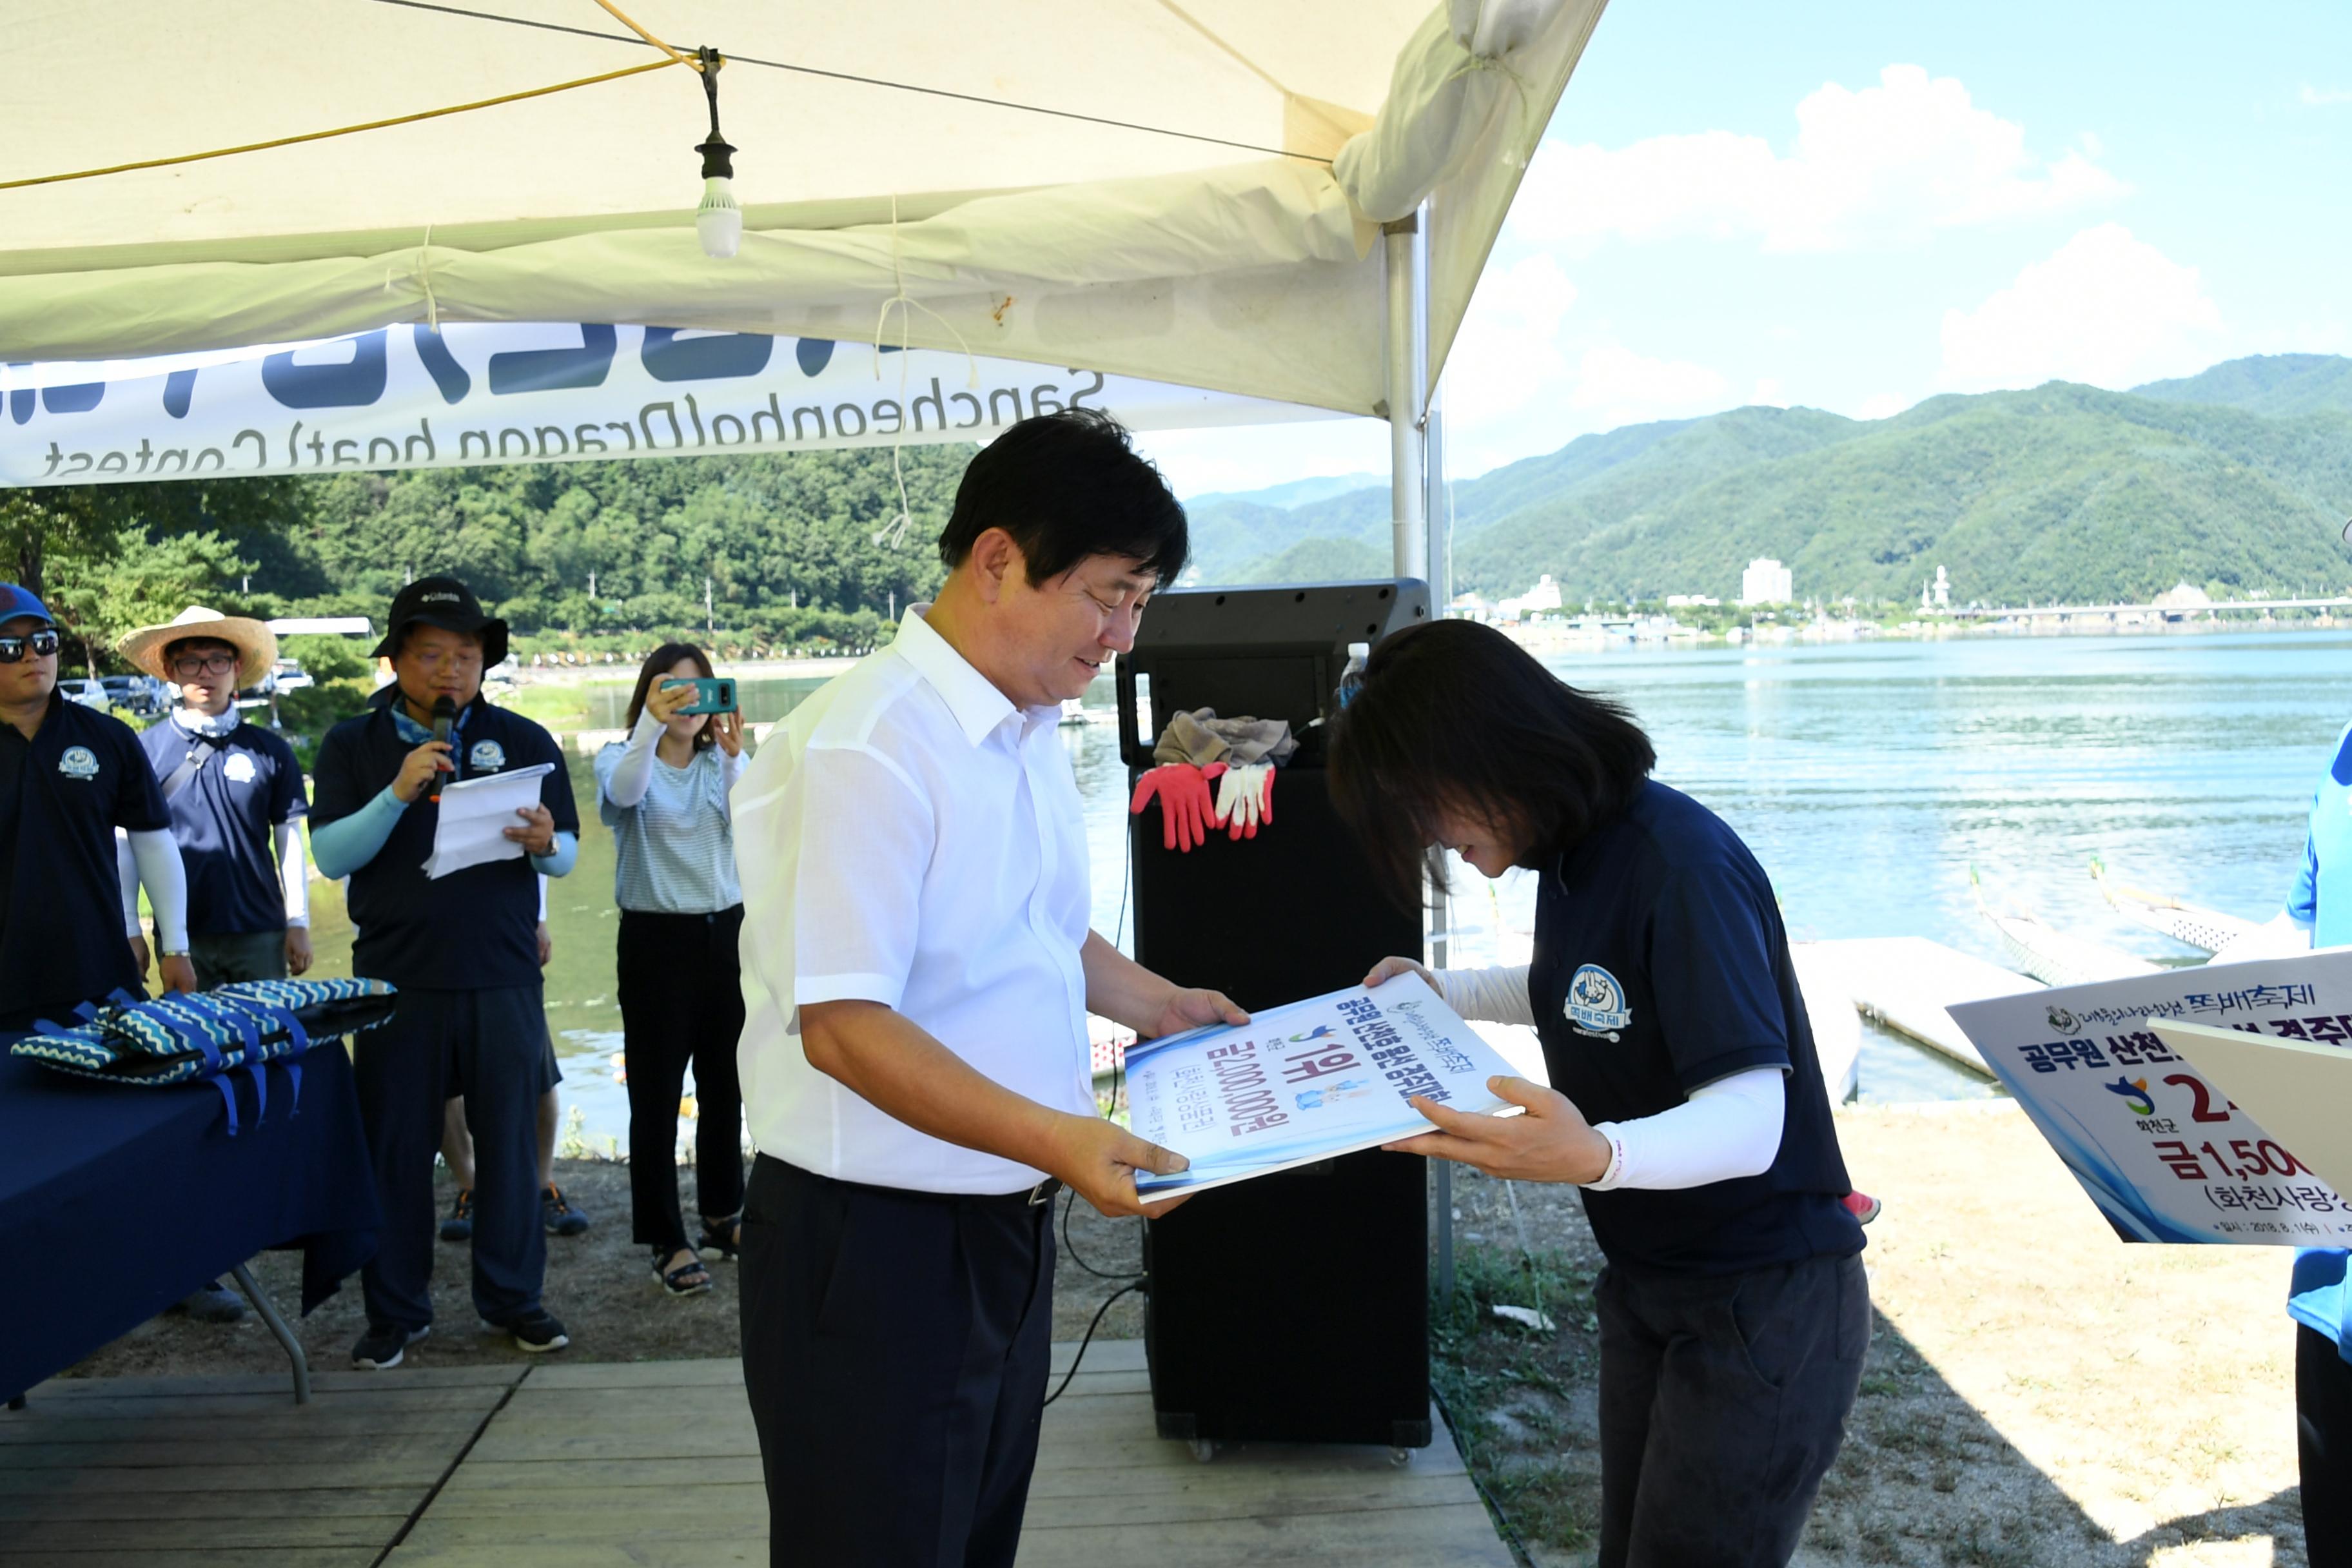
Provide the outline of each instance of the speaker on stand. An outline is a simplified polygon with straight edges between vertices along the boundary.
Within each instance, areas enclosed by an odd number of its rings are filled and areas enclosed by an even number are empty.
[[[1214,987],[1252,1011],[1356,984],[1381,957],[1423,952],[1420,911],[1396,907],[1375,884],[1328,799],[1319,724],[1332,714],[1349,651],[1429,616],[1425,585],[1410,581],[1164,594],[1155,597],[1134,650],[1117,669],[1122,751],[1132,778],[1152,766],[1151,742],[1180,710],[1287,720],[1301,746],[1276,778],[1273,820],[1252,840],[1218,836],[1186,854],[1163,849],[1156,813],[1130,819],[1136,959],[1180,984]],[[1216,1443],[1256,1440],[1383,1445],[1400,1450],[1429,1444],[1427,1162],[1375,1149],[1202,1193],[1146,1229],[1147,1352],[1158,1431],[1208,1457]]]

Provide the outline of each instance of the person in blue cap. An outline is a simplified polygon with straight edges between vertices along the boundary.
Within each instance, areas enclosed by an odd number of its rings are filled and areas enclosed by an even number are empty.
[[[390,658],[395,679],[371,700],[371,711],[334,726],[319,749],[310,816],[313,858],[324,877],[349,877],[354,973],[392,981],[401,992],[395,1017],[356,1041],[354,1068],[383,1220],[377,1252],[362,1272],[368,1328],[351,1352],[360,1369],[390,1369],[430,1330],[435,1225],[432,1165],[449,1095],[463,1094],[478,1172],[472,1247],[472,1304],[525,1352],[554,1352],[570,1343],[566,1329],[541,1303],[546,1248],[539,1205],[536,1110],[543,1089],[547,1031],[537,937],[540,875],[565,876],[576,859],[578,820],[561,748],[541,726],[481,700],[483,672],[506,658],[507,625],[485,615],[470,589],[449,576],[418,579],[395,595],[377,657]],[[432,879],[424,868],[436,843],[443,784],[547,763],[534,803],[503,834],[520,852]],[[436,709],[447,715],[448,740],[436,739]]]
[[[143,994],[143,965],[133,953],[139,932],[135,889],[143,881],[155,916],[160,979],[170,991],[194,991],[197,983],[188,952],[184,875],[164,803],[133,731],[111,716],[64,700],[58,688],[61,637],[54,619],[37,597],[17,584],[0,584],[0,1031],[29,1031],[40,1018],[65,1022],[83,1002],[103,1003],[115,991]],[[127,835],[129,872],[118,862],[117,831]]]

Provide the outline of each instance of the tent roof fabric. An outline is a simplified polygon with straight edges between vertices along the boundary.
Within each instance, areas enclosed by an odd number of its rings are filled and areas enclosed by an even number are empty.
[[[736,259],[704,257],[690,223],[708,121],[700,77],[682,66],[442,119],[207,161],[0,191],[0,358],[79,361],[289,342],[409,321],[582,320],[886,342],[1085,367],[1367,415],[1381,412],[1382,287],[1376,224],[1433,205],[1433,378],[1531,152],[1598,16],[1602,0],[1452,0],[1431,14],[1410,0],[892,0],[863,6],[787,5],[772,0],[630,0],[631,14],[674,46],[720,49],[719,103],[747,229]],[[0,183],[243,144],[517,92],[661,58],[590,0],[116,0],[105,6],[29,0],[12,15],[12,47],[0,57],[0,99],[12,106]]]

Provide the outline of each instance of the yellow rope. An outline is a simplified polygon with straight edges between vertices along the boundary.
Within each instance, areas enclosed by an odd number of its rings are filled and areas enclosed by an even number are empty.
[[[704,68],[698,60],[685,55],[648,31],[608,0],[593,0],[600,7],[637,35],[646,42],[668,54],[674,62],[687,65],[698,70]]]
[[[0,191],[85,179],[128,172],[174,165],[318,141],[447,116],[583,88],[683,64],[699,69],[697,61],[671,50],[669,58],[589,77],[457,105],[328,130],[292,135],[248,144],[86,170],[0,182]]]

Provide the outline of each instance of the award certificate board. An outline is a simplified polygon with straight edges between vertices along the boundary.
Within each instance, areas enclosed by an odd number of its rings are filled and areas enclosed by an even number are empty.
[[[2156,1031],[2155,1024],[2189,1023],[2337,1050],[2352,1049],[2352,950],[2334,950],[2281,959],[2167,970],[2155,974],[1954,1005],[1948,1010],[2120,1237],[2128,1241],[2313,1246],[2352,1246],[2352,1204]]]
[[[1418,1094],[1461,1111],[1487,1114],[1518,1111],[1487,1087],[1487,1079],[1514,1070],[1417,976],[1407,973],[1371,989],[1360,986],[1259,1012],[1246,1026],[1203,1028],[1133,1045],[1126,1054],[1131,1127],[1138,1135],[1186,1155],[1191,1168],[1170,1177],[1138,1172],[1137,1191],[1146,1201],[1200,1191],[1358,1151],[1433,1129],[1406,1099]]]

